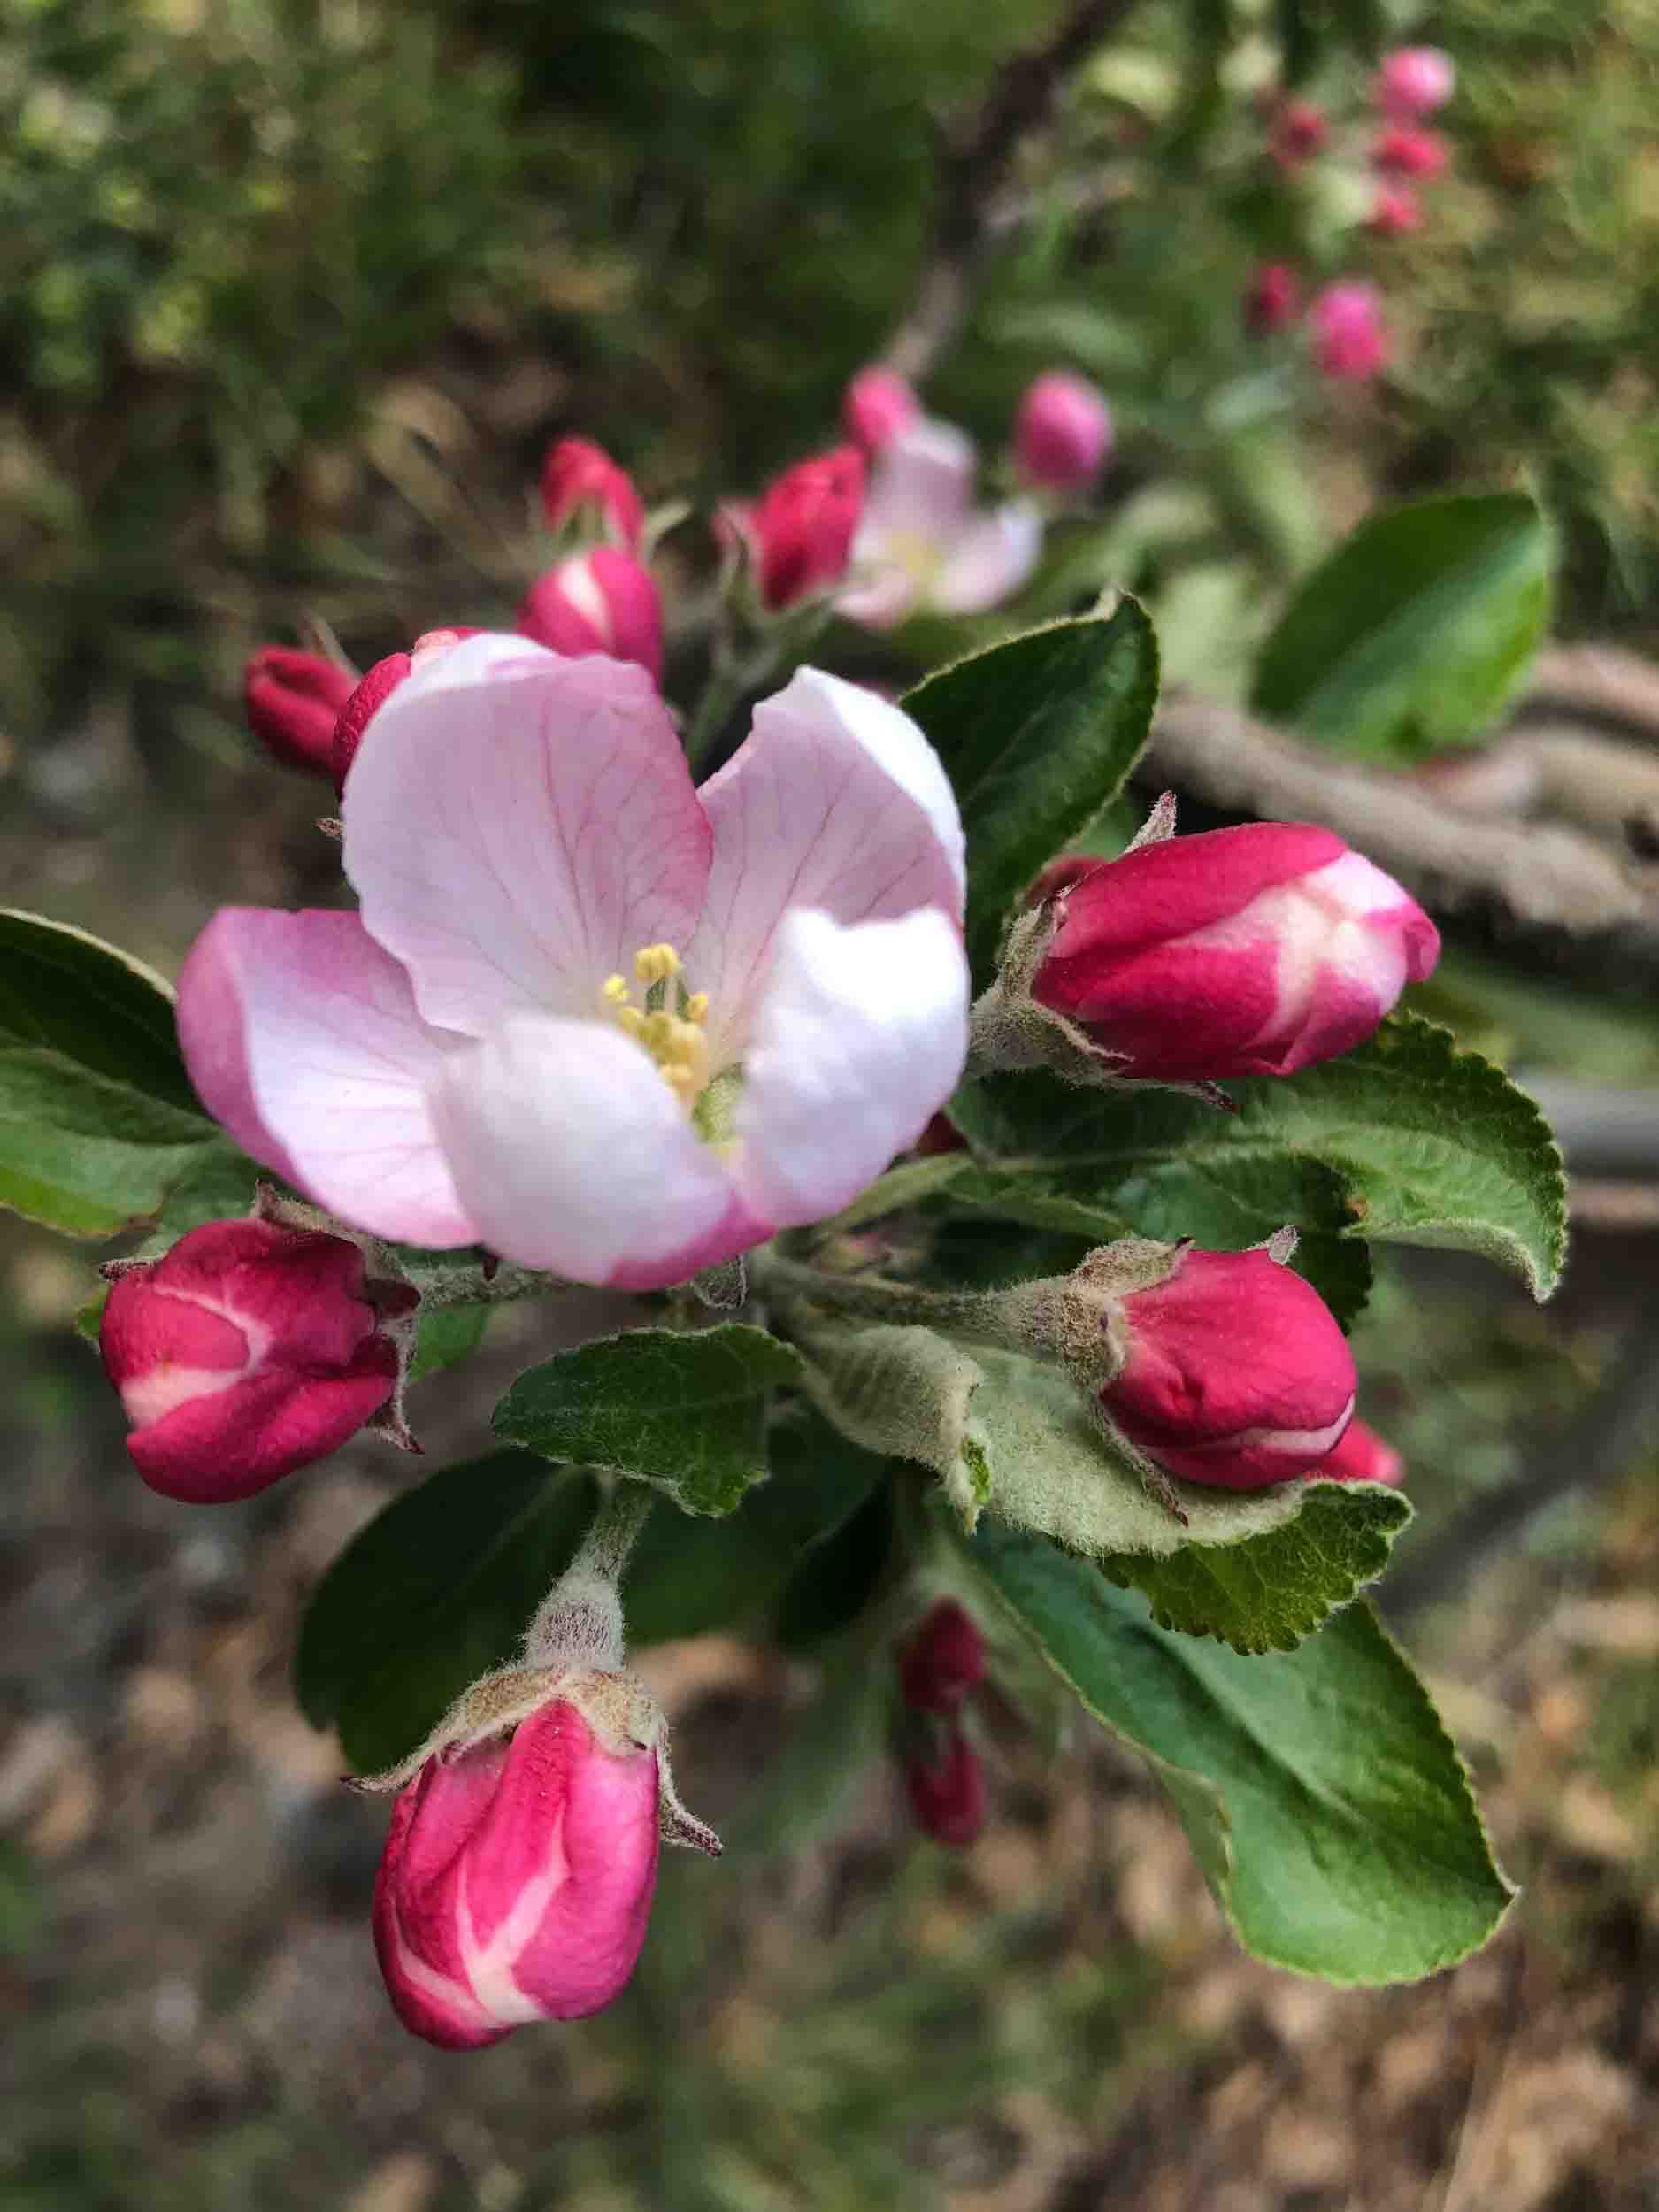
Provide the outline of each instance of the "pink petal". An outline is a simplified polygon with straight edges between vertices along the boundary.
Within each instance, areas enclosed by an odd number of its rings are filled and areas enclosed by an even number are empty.
[[[448,1042],[419,1019],[403,972],[348,912],[223,909],[197,940],[180,976],[178,1019],[180,1040],[191,1078],[206,1107],[247,1151],[345,1219],[378,1234],[442,1248],[471,1243],[478,1233],[461,1205],[434,1134],[426,1088],[443,1064]]]
[[[720,1156],[699,1140],[680,1104],[641,1047],[605,1024],[518,1015],[448,1063],[434,1093],[434,1115],[458,1187],[485,1242],[511,1260],[581,1281],[629,1289],[664,1286],[765,1238],[771,1227],[741,1207]]]
[[[733,1165],[738,1186],[753,1211],[783,1227],[820,1220],[850,1202],[915,1140],[958,1081],[966,1052],[969,979],[959,932],[946,914],[929,907],[900,918],[846,928],[824,912],[795,911],[786,917],[746,1060],[746,1080],[736,1122],[741,1147]]]
[[[1011,502],[975,517],[955,541],[930,595],[933,604],[945,612],[967,614],[995,607],[1017,591],[1033,572],[1040,557],[1043,525],[1038,509],[1025,502]]]
[[[816,670],[800,669],[785,689],[757,708],[751,736],[701,794],[715,839],[704,912],[687,962],[690,987],[710,995],[710,1048],[717,1068],[740,1055],[763,989],[775,934],[787,910],[812,907],[841,925],[895,918],[930,906],[960,918],[964,895],[964,840],[955,799],[943,770],[918,728],[902,710],[866,689]]]
[[[972,440],[956,426],[928,417],[900,431],[882,450],[871,475],[864,513],[872,531],[910,533],[941,541],[959,529],[972,495],[977,457]]]
[[[375,714],[343,793],[345,860],[369,933],[407,967],[426,1019],[479,1037],[511,1011],[536,1010],[585,1017],[597,1010],[599,985],[648,942],[687,943],[702,902],[710,840],[672,721],[644,670],[600,657],[570,661],[519,638],[479,635],[417,669]]]

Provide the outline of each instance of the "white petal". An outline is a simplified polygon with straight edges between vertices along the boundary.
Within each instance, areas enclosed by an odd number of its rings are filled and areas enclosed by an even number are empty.
[[[1027,502],[1012,502],[977,515],[957,538],[932,589],[933,604],[950,613],[973,613],[995,606],[1016,592],[1032,573],[1040,556],[1044,525],[1037,509]]]
[[[784,1227],[820,1220],[850,1202],[917,1138],[959,1079],[966,1052],[969,978],[959,933],[946,914],[929,908],[899,919],[844,928],[822,912],[793,911],[778,932],[777,952],[749,1054],[737,1123],[741,1148],[733,1164],[737,1183],[753,1210]]]
[[[345,863],[370,933],[408,968],[422,1015],[453,1030],[480,1036],[510,1010],[542,1010],[583,1017],[596,1010],[598,987],[647,942],[686,943],[702,903],[710,841],[672,721],[644,670],[601,657],[569,660],[520,639],[480,635],[418,666],[373,717],[347,780],[342,802]]]
[[[915,723],[900,709],[863,687],[803,667],[782,691],[757,708],[751,734],[733,759],[699,794],[714,830],[714,850],[704,911],[687,963],[691,986],[710,995],[710,1043],[717,1068],[741,1054],[763,988],[778,927],[790,908],[816,908],[842,925],[891,918],[929,906],[960,918],[964,895],[964,837],[956,803],[943,768]]]
[[[720,1157],[700,1141],[674,1095],[641,1048],[604,1024],[517,1014],[449,1062],[434,1097],[435,1121],[458,1187],[486,1243],[509,1259],[585,1282],[635,1289],[664,1286],[766,1237],[771,1226],[745,1213]]]
[[[472,1243],[479,1233],[457,1195],[432,1125],[426,1094],[457,1041],[436,1032],[419,1020],[404,972],[349,912],[224,909],[196,941],[179,980],[180,1037],[194,1084],[207,1107],[251,1156],[287,1177],[318,1203],[374,1234],[439,1248]]]
[[[956,533],[967,511],[977,466],[973,441],[956,426],[927,417],[898,434],[882,450],[872,467],[864,509],[864,516],[882,533],[906,533],[941,542]]]

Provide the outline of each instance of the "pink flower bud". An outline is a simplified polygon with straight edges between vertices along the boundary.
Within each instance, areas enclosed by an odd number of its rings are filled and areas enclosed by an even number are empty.
[[[561,562],[534,584],[518,610],[516,626],[519,633],[565,657],[577,657],[597,654],[639,664],[659,682],[664,663],[664,625],[660,596],[650,572],[631,555],[606,545]]]
[[[959,1727],[953,1724],[939,1742],[913,1747],[903,1758],[904,1782],[913,1817],[920,1832],[944,1846],[960,1848],[972,1845],[982,1832],[986,1816],[986,1789],[981,1762]]]
[[[1111,1422],[1156,1463],[1177,1477],[1207,1486],[1244,1490],[1304,1474],[1333,1450],[1351,1417],[1356,1380],[1353,1359],[1337,1321],[1309,1283],[1263,1250],[1225,1253],[1179,1248],[1166,1279],[1123,1296],[1128,1356],[1100,1395]]]
[[[1451,98],[1455,84],[1455,70],[1450,56],[1433,46],[1396,50],[1384,57],[1376,79],[1375,93],[1378,104],[1386,112],[1398,119],[1409,119],[1433,111]]]
[[[1390,237],[1406,235],[1419,229],[1422,219],[1421,207],[1414,194],[1404,187],[1394,186],[1382,188],[1375,198],[1367,226],[1379,236]]]
[[[1255,1075],[1281,1076],[1348,1050],[1371,1033],[1408,982],[1424,979],[1439,956],[1435,926],[1396,883],[1329,831],[1304,824],[1257,824],[1148,843],[1097,866],[1050,902],[1055,927],[1032,981],[1033,998],[1078,1025],[1098,1047],[1124,1056],[1124,1075],[1157,1081],[1202,1081]]]
[[[285,765],[325,775],[330,772],[333,735],[338,714],[352,693],[356,680],[349,669],[314,653],[270,645],[260,649],[247,662],[243,681],[245,711],[249,725],[270,752]]]
[[[477,626],[457,626],[421,634],[410,651],[395,653],[374,664],[356,686],[342,709],[334,731],[330,769],[337,789],[342,790],[370,718],[420,660],[480,633]]]
[[[1371,150],[1372,166],[1386,174],[1406,179],[1431,180],[1442,174],[1449,164],[1449,151],[1446,141],[1437,133],[1406,123],[1394,125],[1379,135]]]
[[[1252,335],[1269,335],[1294,325],[1302,311],[1301,291],[1295,272],[1289,264],[1280,262],[1265,265],[1256,273],[1246,293],[1243,310],[1246,327]]]
[[[1402,1481],[1405,1470],[1402,1454],[1357,1417],[1352,1420],[1333,1451],[1308,1471],[1310,1478],[1331,1480],[1374,1482],[1396,1486]]]
[[[1016,419],[1014,450],[1018,468],[1032,484],[1062,492],[1082,489],[1094,480],[1112,442],[1112,420],[1107,403],[1095,386],[1082,377],[1056,370],[1037,377],[1023,396]]]
[[[452,1754],[434,1753],[398,1793],[380,1867],[373,1910],[376,1949],[388,1990],[401,2022],[415,2034],[449,2049],[480,2047],[532,2021],[586,2016],[611,2003],[631,1977],[643,1941],[657,1876],[659,1824],[657,1749],[591,1723],[571,1697],[557,1695],[504,1736],[498,1734]]]
[[[982,1634],[966,1609],[952,1598],[936,1601],[897,1653],[901,1693],[906,1705],[916,1710],[942,1715],[954,1712],[985,1674],[985,1647]]]
[[[1322,373],[1332,380],[1362,381],[1373,378],[1386,364],[1390,348],[1381,316],[1381,299],[1376,287],[1363,280],[1344,280],[1329,285],[1315,296],[1309,311],[1316,361]]]
[[[127,1448],[145,1483],[162,1494],[192,1502],[220,1502],[246,1497],[338,1448],[394,1398],[399,1371],[398,1350],[380,1326],[386,1313],[409,1310],[414,1296],[405,1285],[377,1286],[372,1297],[361,1249],[345,1238],[245,1219],[215,1221],[189,1232],[159,1260],[124,1266],[112,1284],[100,1327],[104,1366],[134,1426]]]
[[[864,458],[856,446],[844,445],[797,464],[773,480],[741,518],[754,555],[761,599],[773,610],[792,605],[809,594],[839,580],[846,572],[852,540],[863,510],[865,482]]]
[[[897,434],[920,422],[924,414],[919,398],[908,380],[878,363],[862,369],[849,382],[842,401],[842,422],[849,435],[870,454],[877,453]]]
[[[1291,169],[1299,166],[1320,152],[1327,142],[1330,129],[1323,108],[1305,99],[1289,97],[1281,102],[1273,116],[1269,140],[1269,152],[1281,168]]]
[[[573,516],[594,516],[614,541],[630,552],[637,551],[644,521],[643,503],[631,477],[595,442],[578,437],[566,437],[551,444],[543,461],[540,486],[541,501],[549,524],[557,530]]]

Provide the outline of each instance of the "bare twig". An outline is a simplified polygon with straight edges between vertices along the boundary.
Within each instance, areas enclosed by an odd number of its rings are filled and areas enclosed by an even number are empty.
[[[1419,779],[1440,800],[1465,812],[1486,815],[1545,815],[1574,821],[1604,839],[1650,858],[1659,850],[1659,750],[1571,722],[1527,718],[1479,751],[1443,755],[1419,771]]]
[[[1659,975],[1659,882],[1578,829],[1556,824],[1492,819],[1456,812],[1428,786],[1336,760],[1226,705],[1179,690],[1165,699],[1154,729],[1153,772],[1214,804],[1275,818],[1317,821],[1340,833],[1433,908],[1486,910],[1524,932],[1554,933]]]
[[[1555,645],[1540,651],[1534,662],[1525,703],[1526,709],[1537,708],[1626,727],[1659,743],[1659,665],[1622,648],[1601,644]]]
[[[980,109],[951,134],[943,166],[932,255],[921,276],[914,303],[891,334],[883,356],[902,375],[921,379],[953,339],[966,314],[972,272],[987,245],[1009,226],[997,220],[998,205],[1018,148],[1026,135],[1049,120],[1065,80],[1133,11],[1137,0],[1077,0],[1044,43],[1007,62]]]

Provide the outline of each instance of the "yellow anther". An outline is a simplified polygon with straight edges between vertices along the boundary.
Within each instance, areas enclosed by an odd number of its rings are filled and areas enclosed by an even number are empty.
[[[635,1039],[641,1039],[647,1018],[638,1009],[626,1003],[617,1008],[615,1018],[626,1033]]]
[[[601,988],[602,997],[613,1007],[626,1005],[630,998],[629,986],[621,973],[614,973],[606,979]]]
[[[697,992],[690,995],[686,1000],[683,1010],[684,1018],[691,1024],[700,1025],[706,1022],[709,1008],[709,994],[703,992]]]
[[[648,985],[666,980],[679,974],[681,965],[680,956],[671,944],[665,942],[642,947],[635,955],[634,968],[638,979]]]

